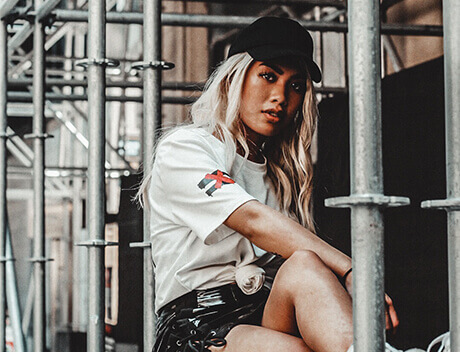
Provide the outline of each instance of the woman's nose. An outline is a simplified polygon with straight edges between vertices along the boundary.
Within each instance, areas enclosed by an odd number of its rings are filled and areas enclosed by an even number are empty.
[[[281,105],[285,105],[287,102],[286,88],[284,84],[279,83],[274,85],[271,94],[271,101],[277,103]]]

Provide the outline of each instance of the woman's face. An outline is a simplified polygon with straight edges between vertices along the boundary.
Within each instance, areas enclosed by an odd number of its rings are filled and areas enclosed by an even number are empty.
[[[240,110],[240,117],[245,126],[247,135],[253,142],[260,142],[269,137],[276,135],[292,121],[302,106],[303,101],[306,89],[306,75],[300,67],[291,60],[272,60],[268,61],[253,61],[249,67],[243,82],[242,96]]]

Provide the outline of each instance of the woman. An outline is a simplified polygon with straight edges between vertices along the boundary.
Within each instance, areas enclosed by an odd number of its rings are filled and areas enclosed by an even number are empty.
[[[230,48],[229,56],[212,75],[203,93],[191,110],[192,124],[177,129],[162,138],[156,149],[153,169],[145,179],[140,190],[150,210],[152,251],[156,278],[157,339],[154,351],[299,351],[332,352],[352,350],[351,259],[315,235],[311,209],[312,177],[311,142],[317,119],[316,104],[312,81],[321,81],[321,72],[312,59],[313,47],[311,36],[297,22],[282,18],[266,17],[258,20],[243,30]],[[387,326],[398,326],[398,320],[391,301],[387,296],[388,311]]]

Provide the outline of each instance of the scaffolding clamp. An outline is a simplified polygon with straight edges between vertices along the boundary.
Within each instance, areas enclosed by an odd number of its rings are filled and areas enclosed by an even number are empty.
[[[22,19],[28,21],[29,23],[33,23],[34,21],[34,17],[32,13],[29,11],[32,9],[32,5],[31,5],[21,8],[16,8],[15,10],[11,11],[5,16],[0,19],[11,25],[17,20]]]
[[[446,198],[448,199],[436,200],[428,200],[421,202],[421,208],[428,209],[438,209],[445,210],[449,212],[454,211],[460,211],[460,198]]]
[[[151,243],[149,242],[145,242],[145,241],[143,242],[133,242],[129,244],[129,247],[134,248],[145,248],[143,249],[151,248]]]
[[[7,139],[17,136],[17,135],[18,134],[14,133],[1,132],[0,135],[0,139]]]
[[[150,62],[138,61],[140,62],[136,62],[132,63],[131,68],[133,70],[144,70],[150,68],[152,68],[158,70],[169,70],[174,68],[175,64],[171,62],[163,61],[148,61]]]
[[[0,259],[0,263],[12,262],[16,261],[16,259],[11,257],[7,257],[1,256]]]
[[[112,242],[101,239],[94,239],[86,241],[74,244],[77,246],[92,247],[97,247],[114,246],[118,246],[118,242]]]
[[[50,134],[46,133],[29,133],[31,134],[26,134],[24,135],[24,139],[43,139],[54,138],[54,136]]]
[[[396,207],[405,206],[410,204],[410,199],[406,197],[394,196],[386,196],[382,194],[352,194],[354,195],[339,197],[325,199],[325,206],[335,208],[349,208],[355,206],[368,206],[391,207]]]
[[[27,261],[35,263],[44,263],[52,261],[54,261],[54,259],[53,258],[43,257],[30,257],[32,258],[28,258]]]
[[[105,58],[101,58],[97,59],[98,58],[93,58],[91,59],[85,59],[77,60],[75,63],[76,66],[79,66],[85,68],[90,67],[88,66],[92,65],[107,67],[111,67],[109,68],[117,67],[120,65],[120,61],[118,60]]]

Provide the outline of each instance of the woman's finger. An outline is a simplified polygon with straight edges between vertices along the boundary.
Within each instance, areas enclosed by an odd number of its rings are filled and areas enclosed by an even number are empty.
[[[386,318],[386,329],[388,330],[392,330],[394,331],[399,324],[399,319],[398,317],[392,301],[390,297],[389,296],[385,294],[385,298]]]

